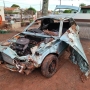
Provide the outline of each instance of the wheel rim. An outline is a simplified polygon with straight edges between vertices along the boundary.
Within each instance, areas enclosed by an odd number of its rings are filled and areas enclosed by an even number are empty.
[[[49,73],[53,74],[52,73],[55,71],[56,67],[56,61],[54,59],[49,66],[49,71],[48,69]]]

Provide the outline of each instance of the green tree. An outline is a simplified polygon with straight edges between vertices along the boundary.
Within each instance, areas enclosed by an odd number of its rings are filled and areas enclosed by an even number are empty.
[[[64,10],[63,14],[64,13],[71,13],[73,11],[71,10]]]
[[[80,7],[85,6],[87,5],[83,3],[82,3],[78,6],[82,6]]]
[[[15,4],[14,4],[10,7],[21,7],[19,5]]]
[[[36,10],[32,7],[29,8],[24,11],[24,14],[29,14],[34,15],[36,12]]]
[[[27,9],[32,12],[34,15],[36,12],[35,8],[31,7]]]

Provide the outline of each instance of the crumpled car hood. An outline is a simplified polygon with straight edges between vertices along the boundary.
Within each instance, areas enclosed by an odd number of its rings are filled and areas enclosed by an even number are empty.
[[[89,73],[89,64],[83,49],[81,44],[80,41],[78,33],[79,35],[79,26],[74,24],[75,25],[73,25],[68,29],[70,30],[68,30],[61,36],[60,40],[61,40],[67,43],[73,48],[73,56],[75,55],[77,57],[73,57],[72,59],[73,63],[76,64],[78,64],[82,72],[84,72],[87,77]],[[76,55],[75,54],[76,52]],[[76,60],[73,60],[74,59]],[[77,62],[78,63],[76,63],[76,62]]]

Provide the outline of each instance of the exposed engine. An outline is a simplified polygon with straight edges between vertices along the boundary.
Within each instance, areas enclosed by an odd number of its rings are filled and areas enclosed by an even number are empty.
[[[29,44],[30,40],[26,38],[21,38],[17,39],[16,43],[13,43],[11,46],[12,49],[16,51],[17,54],[21,56],[27,54],[31,53],[30,52],[30,49]]]
[[[20,56],[27,55],[28,54],[32,54],[31,49],[33,47],[37,45],[39,44],[37,43],[39,43],[43,40],[41,38],[33,37],[34,36],[30,36],[26,35],[28,36],[18,38],[16,41],[17,42],[12,43],[10,47],[15,51],[16,51],[16,53]]]

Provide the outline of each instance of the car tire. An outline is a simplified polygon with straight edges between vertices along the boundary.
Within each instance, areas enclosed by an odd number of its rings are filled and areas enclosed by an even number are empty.
[[[47,56],[46,57],[43,62],[41,66],[41,71],[44,76],[48,78],[53,76],[56,72],[58,68],[58,57],[55,55],[51,54]]]

